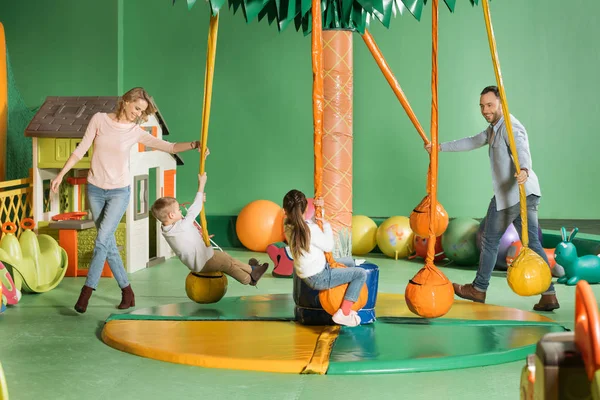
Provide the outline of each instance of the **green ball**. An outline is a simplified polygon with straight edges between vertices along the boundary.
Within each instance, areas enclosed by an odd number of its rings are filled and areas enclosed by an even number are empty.
[[[447,229],[442,236],[442,245],[446,257],[459,265],[468,266],[477,265],[479,261],[480,252],[477,246],[476,239],[480,223],[473,218],[459,217],[450,221]]]

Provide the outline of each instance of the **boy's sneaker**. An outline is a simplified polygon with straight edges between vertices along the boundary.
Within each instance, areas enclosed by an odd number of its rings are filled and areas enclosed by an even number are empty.
[[[352,310],[349,315],[345,315],[341,309],[337,309],[339,310],[332,316],[333,321],[337,324],[352,327],[358,326],[360,324],[361,320],[356,311]]]
[[[252,267],[252,271],[250,275],[251,276],[251,280],[250,285],[255,286],[257,285],[257,283],[267,270],[269,265],[268,263],[265,263],[261,265],[258,265],[258,260],[256,265]]]

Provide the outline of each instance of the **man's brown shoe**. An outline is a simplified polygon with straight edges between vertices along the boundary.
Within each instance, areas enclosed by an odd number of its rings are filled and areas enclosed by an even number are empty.
[[[532,307],[536,311],[540,311],[549,312],[554,310],[560,308],[559,302],[556,297],[553,293],[552,295],[542,295],[540,301]]]
[[[475,302],[481,303],[485,303],[486,293],[478,290],[471,284],[460,285],[453,282],[454,293],[458,296],[464,299],[471,300]]]

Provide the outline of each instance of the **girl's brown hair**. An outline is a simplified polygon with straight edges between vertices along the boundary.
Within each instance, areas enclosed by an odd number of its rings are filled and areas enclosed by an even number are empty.
[[[291,190],[284,196],[283,203],[283,208],[286,214],[286,218],[284,223],[286,226],[286,231],[289,231],[289,244],[292,255],[294,259],[298,259],[303,253],[309,251],[310,241],[310,230],[304,218],[304,214],[307,208],[308,203],[305,195],[301,192],[297,190]]]
[[[143,111],[139,121],[136,123],[142,123],[147,121],[149,116],[154,114],[158,111],[151,96],[141,87],[136,87],[131,89],[120,97],[118,101],[117,107],[115,111],[115,114],[119,119],[124,110],[124,106],[125,102],[133,102],[139,99],[142,99],[146,101],[148,105],[146,109]]]

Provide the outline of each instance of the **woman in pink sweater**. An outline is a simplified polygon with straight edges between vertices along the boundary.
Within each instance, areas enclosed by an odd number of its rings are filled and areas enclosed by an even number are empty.
[[[96,113],[91,119],[81,142],[71,155],[58,175],[51,183],[52,192],[57,192],[65,175],[85,154],[93,143],[94,150],[88,175],[87,196],[97,231],[95,246],[86,281],[75,307],[76,312],[85,313],[92,292],[97,286],[106,259],[114,276],[122,291],[122,300],[117,308],[126,309],[135,305],[134,295],[116,244],[114,233],[128,206],[131,191],[130,186],[129,156],[131,147],[139,143],[171,154],[199,148],[199,142],[172,143],[155,138],[140,127],[140,123],[147,121],[148,117],[157,111],[148,93],[142,88],[137,87],[130,90],[121,97],[114,113]]]

